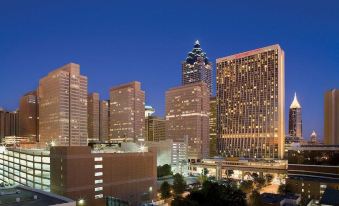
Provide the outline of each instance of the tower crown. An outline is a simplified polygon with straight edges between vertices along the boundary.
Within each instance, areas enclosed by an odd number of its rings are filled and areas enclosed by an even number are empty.
[[[301,107],[298,101],[296,93],[294,94],[294,98],[290,106],[290,109],[301,108]]]
[[[187,64],[191,64],[192,65],[199,60],[205,62],[206,65],[207,63],[208,65],[209,61],[206,55],[206,54],[201,48],[199,40],[196,40],[194,44],[194,46],[191,52],[189,52],[187,57],[185,61]]]

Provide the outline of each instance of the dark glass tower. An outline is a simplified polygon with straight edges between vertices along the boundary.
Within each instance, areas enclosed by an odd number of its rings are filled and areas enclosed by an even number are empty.
[[[212,65],[209,61],[206,55],[206,54],[201,48],[199,41],[197,40],[194,45],[194,47],[191,52],[189,52],[187,57],[186,59],[182,64],[182,85],[185,85],[202,81],[206,83],[208,86],[210,92],[212,95]]]
[[[292,137],[296,137],[302,139],[302,122],[301,107],[299,103],[297,98],[296,93],[295,93],[293,101],[290,106],[289,113],[289,135]]]

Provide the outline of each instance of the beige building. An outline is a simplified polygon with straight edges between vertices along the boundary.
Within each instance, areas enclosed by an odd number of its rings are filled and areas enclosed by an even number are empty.
[[[175,142],[183,141],[186,137],[188,140],[188,159],[191,161],[199,160],[208,156],[209,154],[209,112],[210,108],[209,101],[210,96],[209,89],[206,83],[202,82],[198,82],[170,89],[166,93],[166,139],[171,139]]]
[[[107,141],[109,138],[109,101],[103,100],[101,101],[100,102],[100,131],[99,129],[100,136],[100,140],[103,141]]]
[[[20,100],[19,107],[20,114],[19,117],[19,135],[22,137],[27,137],[31,139],[29,140],[34,141],[34,142],[38,140],[38,132],[39,124],[38,119],[39,121],[38,109],[39,105],[38,104],[37,92],[35,91],[31,91],[22,96]]]
[[[90,94],[89,94],[87,99],[88,117],[88,140],[99,140],[100,134],[100,98],[98,93],[92,93]]]
[[[126,84],[121,85],[111,88],[110,93],[110,139],[120,139],[130,141],[138,141],[138,139],[144,139],[145,119],[145,92],[141,90],[141,82],[134,81]]]
[[[40,143],[43,145],[52,143],[52,140],[56,145],[65,146],[86,146],[88,137],[87,126],[87,77],[80,74],[80,65],[73,63],[69,63],[51,72],[40,80],[39,87],[39,98],[40,102],[39,107],[39,117]]]
[[[165,133],[166,121],[167,120],[157,117],[153,116],[149,116],[145,118],[145,140],[148,141],[161,141],[166,139]]]
[[[332,145],[336,144],[337,146],[339,143],[339,90],[337,89],[333,89],[329,91],[328,90],[325,94],[324,109],[324,144]]]
[[[209,151],[210,153],[210,157],[216,156],[218,154],[217,151],[217,104],[216,97],[211,97],[210,100],[210,107],[209,120],[209,124],[210,142],[210,147]]]
[[[218,124],[219,152],[225,156],[259,158],[282,158],[284,153],[285,123],[284,113],[285,105],[284,56],[284,52],[279,45],[273,45],[217,59],[217,93],[218,109],[217,122]]]

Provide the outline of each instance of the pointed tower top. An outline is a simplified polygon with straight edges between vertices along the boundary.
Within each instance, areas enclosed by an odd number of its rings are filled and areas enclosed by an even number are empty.
[[[314,136],[316,137],[317,135],[315,131],[313,130],[312,134],[311,132],[311,137]]]
[[[290,109],[295,108],[301,108],[301,107],[298,101],[296,93],[294,94],[294,98],[290,106]]]
[[[199,40],[197,40],[196,39],[195,44],[199,44],[200,46]]]

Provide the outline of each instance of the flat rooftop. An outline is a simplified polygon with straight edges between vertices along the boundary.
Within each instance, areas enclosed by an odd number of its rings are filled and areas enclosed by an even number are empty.
[[[21,186],[14,186],[16,187],[0,188],[0,205],[13,206],[40,206],[53,205],[74,202],[74,206],[76,202],[68,198],[51,193],[46,192],[27,187]]]

